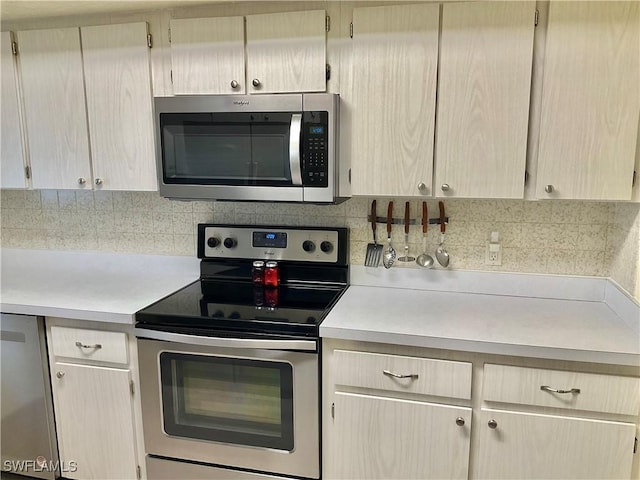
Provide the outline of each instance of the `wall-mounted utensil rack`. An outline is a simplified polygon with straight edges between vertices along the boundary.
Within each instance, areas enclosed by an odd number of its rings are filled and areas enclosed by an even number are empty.
[[[387,224],[387,217],[381,216],[376,216],[376,223]],[[391,224],[397,224],[404,225],[404,218],[393,218]],[[421,225],[422,223],[421,219],[410,219],[409,222],[410,225]],[[441,222],[439,217],[437,218],[430,218],[428,224],[440,224]],[[449,224],[449,218],[447,215],[445,218],[445,224]],[[371,217],[369,214],[366,221],[371,222]]]

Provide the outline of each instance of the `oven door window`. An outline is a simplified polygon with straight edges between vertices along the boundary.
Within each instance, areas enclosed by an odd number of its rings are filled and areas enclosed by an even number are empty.
[[[292,366],[288,363],[249,359],[194,355],[164,352],[160,354],[164,430],[168,435],[243,445],[256,446],[290,451],[294,448],[293,429],[293,377]]]
[[[292,178],[289,153],[291,121],[292,113],[262,113],[258,114],[242,113],[197,113],[187,114],[165,113],[160,115],[163,173],[163,179],[166,184],[194,184],[280,186],[292,186]]]

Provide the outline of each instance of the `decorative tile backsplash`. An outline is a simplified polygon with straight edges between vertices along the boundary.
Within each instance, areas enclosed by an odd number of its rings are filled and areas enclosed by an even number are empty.
[[[1,243],[3,247],[69,250],[91,250],[156,254],[195,255],[197,223],[212,222],[244,224],[343,226],[350,227],[351,239],[351,264],[363,264],[367,244],[373,240],[371,226],[367,221],[371,198],[353,198],[342,204],[328,206],[266,203],[170,201],[153,192],[59,191],[1,191]],[[445,200],[446,213],[449,218],[444,244],[451,257],[450,268],[479,270],[599,276],[610,276],[639,299],[638,270],[640,243],[640,205],[568,201],[474,200]],[[492,231],[498,231],[502,248],[502,266],[485,266],[486,244]],[[421,226],[411,226],[409,241],[410,253],[416,257],[423,249]],[[378,216],[386,215],[387,201],[394,200],[394,217],[403,218],[404,200],[380,198],[378,202]],[[433,255],[440,238],[438,225],[430,225],[427,235],[427,251]],[[402,225],[394,225],[392,244],[399,252],[405,243]],[[412,217],[420,220],[421,201],[410,200]],[[428,200],[429,217],[437,217],[437,200]],[[378,224],[378,241],[386,243],[386,226]],[[414,263],[397,265],[402,268],[418,268]]]

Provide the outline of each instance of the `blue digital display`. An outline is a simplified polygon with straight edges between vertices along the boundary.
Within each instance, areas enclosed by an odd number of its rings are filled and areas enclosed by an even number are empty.
[[[309,133],[312,134],[324,134],[324,126],[311,126],[309,129]]]
[[[274,233],[266,233],[265,236],[265,238],[269,240],[273,240],[276,239],[276,234]]]
[[[287,248],[287,234],[288,233],[284,232],[253,231],[253,241],[252,243],[253,247],[281,248]]]

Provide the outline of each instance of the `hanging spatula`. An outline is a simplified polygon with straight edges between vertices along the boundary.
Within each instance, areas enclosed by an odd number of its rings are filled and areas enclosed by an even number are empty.
[[[364,265],[368,267],[378,267],[382,254],[383,248],[383,244],[378,244],[377,239],[377,221],[376,200],[373,199],[371,209],[371,221],[373,236],[374,243],[369,243],[367,247]]]

